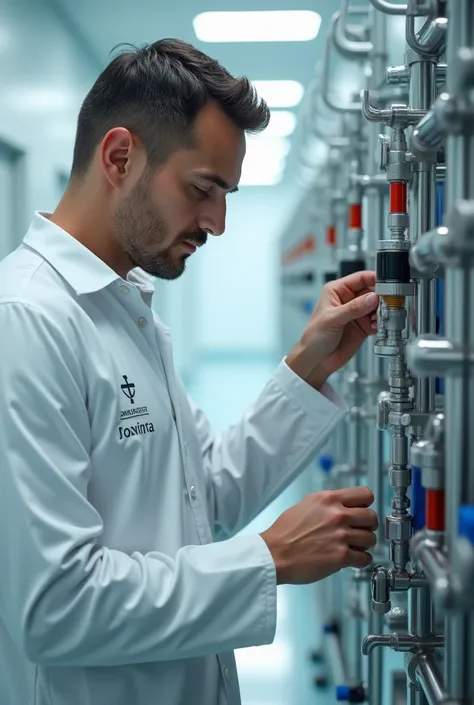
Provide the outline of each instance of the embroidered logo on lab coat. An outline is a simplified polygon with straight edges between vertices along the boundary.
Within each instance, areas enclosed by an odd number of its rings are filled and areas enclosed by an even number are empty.
[[[134,436],[142,435],[155,432],[153,423],[145,420],[149,415],[148,406],[142,406],[140,407],[134,406],[134,408],[129,408],[121,411],[121,421],[127,420],[131,420],[136,423],[125,426],[119,426],[119,438],[120,440]],[[135,405],[135,398],[136,388],[134,383],[128,381],[128,375],[122,375],[125,383],[121,385],[121,389],[124,394],[129,400],[131,405]]]

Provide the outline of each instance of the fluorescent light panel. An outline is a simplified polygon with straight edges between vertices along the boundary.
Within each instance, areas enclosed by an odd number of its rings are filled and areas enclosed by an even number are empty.
[[[287,137],[293,133],[295,129],[297,121],[296,115],[292,112],[288,111],[271,111],[271,115],[269,124],[265,131],[262,134],[262,138]]]
[[[247,135],[247,147],[242,169],[242,173],[239,185],[246,186],[255,185],[265,185],[269,186],[274,185],[280,182],[283,176],[286,158],[290,150],[290,140],[283,138],[269,137],[265,138],[265,132],[261,135]]]
[[[254,172],[250,171],[248,172],[243,169],[241,180],[238,184],[242,187],[249,186],[274,186],[281,182],[283,175],[283,171],[279,172]]]
[[[289,139],[278,137],[265,137],[265,133],[258,135],[247,135],[246,142],[246,155],[244,161],[252,159],[275,162],[285,158],[289,153],[291,144]]]
[[[265,42],[306,41],[314,39],[318,34],[321,22],[321,16],[315,12],[307,10],[298,10],[296,11],[241,11],[219,12],[205,12],[198,15],[193,19],[193,25],[196,36],[200,41],[225,43],[232,42]]]
[[[256,80],[252,82],[258,94],[267,104],[271,108],[287,108],[296,106],[301,102],[304,92],[304,87],[300,82],[292,80]]]

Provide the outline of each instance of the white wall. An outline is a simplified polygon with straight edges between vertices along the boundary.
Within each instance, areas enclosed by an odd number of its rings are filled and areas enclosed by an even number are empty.
[[[227,229],[221,238],[210,238],[205,248],[198,253],[197,269],[196,298],[191,307],[197,322],[197,346],[202,355],[254,354],[263,356],[274,354],[279,346],[279,237],[286,218],[291,211],[294,194],[280,187],[242,187],[241,191],[228,197]]]
[[[54,209],[61,193],[60,173],[68,173],[71,165],[76,119],[82,99],[95,78],[98,68],[48,4],[39,0],[0,0],[0,140],[22,153],[22,201],[19,216],[20,226],[17,236],[21,240],[35,209]],[[0,233],[2,239],[7,237],[5,233]]]

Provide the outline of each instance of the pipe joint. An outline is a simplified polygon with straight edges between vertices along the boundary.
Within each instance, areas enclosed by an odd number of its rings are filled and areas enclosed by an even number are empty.
[[[428,650],[440,648],[444,645],[444,638],[439,636],[417,637],[410,634],[394,633],[390,635],[369,635],[363,640],[362,649],[362,653],[366,655],[370,654],[376,648],[383,647],[387,647],[399,652],[410,652],[420,650]]]

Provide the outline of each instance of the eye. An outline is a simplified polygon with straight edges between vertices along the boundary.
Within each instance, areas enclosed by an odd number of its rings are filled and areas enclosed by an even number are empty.
[[[194,184],[194,189],[197,194],[198,198],[204,199],[208,197],[209,197],[209,192],[202,189],[195,185]]]

